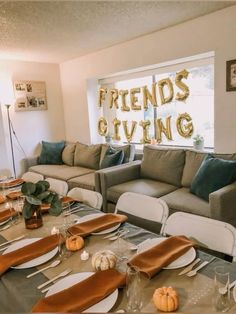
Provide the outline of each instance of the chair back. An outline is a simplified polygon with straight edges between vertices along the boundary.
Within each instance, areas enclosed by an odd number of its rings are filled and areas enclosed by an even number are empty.
[[[55,192],[60,196],[66,196],[68,189],[68,184],[64,181],[56,179],[50,178],[46,178],[48,179],[44,179],[50,184],[50,188],[49,189],[54,192]]]
[[[44,176],[40,174],[32,172],[27,172],[22,175],[22,179],[26,182],[31,182],[36,183],[41,180],[44,180]]]
[[[70,190],[67,195],[73,198],[78,201],[82,202],[87,205],[100,210],[102,205],[103,201],[102,195],[98,192],[90,190],[88,190],[80,188],[74,188]]]
[[[155,222],[163,224],[166,220],[168,216],[169,212],[168,206],[167,206],[166,202],[158,198],[152,197],[146,195],[130,192],[126,192],[122,194],[118,200],[116,207],[115,212],[121,211],[134,216]]]
[[[165,235],[184,235],[193,239],[197,242],[199,246],[203,247],[235,257],[236,255],[236,229],[231,225],[225,222],[220,221],[204,217],[183,212],[176,212],[168,217],[166,222],[162,228],[161,233]]]

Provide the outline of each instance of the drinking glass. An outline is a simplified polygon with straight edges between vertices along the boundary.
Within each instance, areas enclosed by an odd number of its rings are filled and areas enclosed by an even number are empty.
[[[230,281],[228,268],[225,266],[216,266],[214,270],[215,275],[214,278],[214,290],[213,303],[216,310],[216,311],[221,312],[226,312],[229,310],[230,306],[230,294],[229,283]]]
[[[21,220],[21,216],[23,209],[25,197],[21,197],[17,198],[17,199],[14,204],[14,209],[12,206],[12,210],[15,210],[16,214],[15,212],[12,222],[14,224],[18,224]]]
[[[129,267],[128,265],[126,272],[126,287],[127,307],[127,312],[140,312],[143,303],[142,300],[142,294],[141,275],[139,269],[135,267]]]

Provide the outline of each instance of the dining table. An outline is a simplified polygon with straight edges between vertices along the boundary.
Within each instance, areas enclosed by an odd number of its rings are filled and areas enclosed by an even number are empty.
[[[145,241],[162,237],[164,236],[154,233],[132,224],[128,220],[118,227],[125,231],[121,238],[111,240],[107,237],[111,232],[94,233],[88,236],[84,239],[86,245],[82,249],[74,252],[70,252],[67,256],[62,257],[57,254],[42,264],[34,267],[18,269],[11,268],[1,276],[0,285],[0,313],[30,312],[35,304],[41,299],[45,297],[46,293],[42,293],[37,287],[41,285],[67,269],[71,270],[70,275],[86,272],[94,272],[92,265],[92,256],[97,252],[101,250],[109,250],[114,252],[118,257],[118,262],[116,268],[121,272],[126,272],[127,265],[127,261],[137,254],[137,248]],[[160,287],[173,287],[177,292],[179,296],[179,301],[178,312],[185,313],[212,313],[216,312],[213,305],[214,285],[214,270],[216,266],[227,266],[230,271],[230,282],[236,280],[236,270],[235,263],[231,263],[221,258],[217,257],[213,261],[200,270],[195,276],[189,278],[186,274],[179,275],[180,271],[184,269],[186,265],[178,268],[167,268],[163,269],[157,274],[150,279],[142,275],[141,285],[142,287],[142,305],[141,312],[153,313],[158,312],[153,302],[153,295],[155,290]],[[53,216],[46,213],[43,216],[43,226],[36,229],[26,229],[23,217],[15,224],[10,221],[10,228],[0,231],[0,245],[6,241],[9,241],[20,236],[24,236],[24,239],[41,238],[50,235],[53,229],[62,227],[65,222],[65,217],[64,213],[58,216]],[[93,216],[104,213],[85,204],[79,203],[74,203],[71,207],[80,205],[80,210],[74,214],[69,215],[71,225],[79,222],[89,215]],[[127,301],[125,288],[119,290],[118,295],[109,308],[109,312],[126,312],[127,308]],[[210,261],[213,255],[195,247],[196,255],[202,261]],[[60,264],[53,268],[46,269],[34,276],[27,278],[28,275],[49,265],[54,261],[60,259]],[[236,305],[231,290],[231,306],[228,313],[236,313]],[[87,260],[81,260],[81,255],[85,249],[89,256]],[[6,203],[0,204],[0,211],[5,208]],[[5,254],[2,250],[0,254]]]

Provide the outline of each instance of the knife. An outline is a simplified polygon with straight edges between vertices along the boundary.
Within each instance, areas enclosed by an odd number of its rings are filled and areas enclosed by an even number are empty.
[[[198,258],[195,260],[189,265],[181,271],[178,275],[183,275],[187,273],[192,270],[192,269],[195,265],[201,261],[200,258]]]
[[[38,286],[37,289],[41,289],[49,284],[59,278],[64,277],[69,274],[72,270],[73,269],[68,269],[64,271],[51,279]]]

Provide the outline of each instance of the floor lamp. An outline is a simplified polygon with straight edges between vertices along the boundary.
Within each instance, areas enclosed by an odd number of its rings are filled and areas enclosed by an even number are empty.
[[[14,152],[13,148],[12,133],[12,127],[11,123],[9,110],[11,105],[7,104],[5,105],[7,109],[8,126],[9,130],[10,142],[11,149],[12,161],[12,165],[14,174],[14,178],[16,178],[16,172],[15,163]]]

